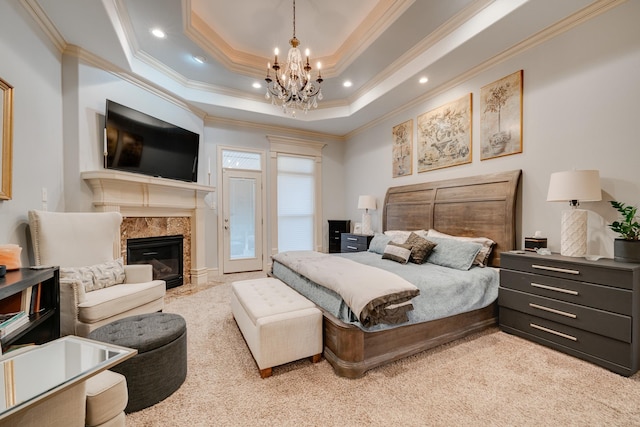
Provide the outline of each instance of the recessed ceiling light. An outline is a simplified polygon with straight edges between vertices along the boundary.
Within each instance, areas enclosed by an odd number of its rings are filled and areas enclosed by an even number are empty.
[[[202,64],[206,62],[206,59],[202,56],[198,55],[194,55],[193,57],[194,61],[198,62],[198,63]]]
[[[260,89],[261,88],[261,84],[258,82],[254,82],[252,85],[252,87],[256,89]]]
[[[352,86],[352,82],[347,80],[347,82],[346,80],[343,84],[344,87],[350,87]]]
[[[165,32],[158,28],[155,28],[151,30],[151,32],[155,37],[160,38],[165,38],[166,36]]]
[[[423,84],[428,82],[428,78],[425,76],[424,76],[419,79],[419,83]]]

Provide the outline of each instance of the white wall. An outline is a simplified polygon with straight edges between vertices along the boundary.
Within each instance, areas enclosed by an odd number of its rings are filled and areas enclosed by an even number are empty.
[[[603,194],[602,202],[583,203],[582,208],[589,210],[589,253],[613,256],[613,234],[606,226],[618,216],[607,202],[613,199],[640,205],[640,143],[638,135],[640,87],[640,26],[636,23],[640,13],[640,1],[630,1],[557,37],[520,54],[438,96],[350,137],[345,154],[346,192],[345,204],[351,221],[361,221],[361,212],[356,209],[358,194],[374,194],[382,204],[387,187],[516,169],[523,169],[522,192],[522,214],[518,244],[522,246],[524,238],[540,229],[549,239],[549,245],[555,252],[560,250],[560,216],[565,204],[546,202],[549,175],[553,172],[572,169],[600,169]],[[415,127],[417,116],[469,93],[473,92],[473,163],[418,174],[415,153],[417,134]],[[480,162],[479,94],[479,88],[520,69],[524,69],[524,153]],[[391,171],[391,127],[414,118],[414,172],[411,176],[393,179]],[[372,213],[378,232],[381,228],[381,210]]]
[[[0,2],[0,76],[14,87],[13,132],[13,155],[12,200],[0,201],[0,244],[9,243],[18,244],[23,248],[22,265],[29,265],[30,244],[27,237],[27,212],[31,209],[41,209],[42,187],[48,187],[48,209],[64,210],[62,169],[63,165],[62,127],[61,60],[60,54],[36,28],[29,16],[18,1],[4,1]]]

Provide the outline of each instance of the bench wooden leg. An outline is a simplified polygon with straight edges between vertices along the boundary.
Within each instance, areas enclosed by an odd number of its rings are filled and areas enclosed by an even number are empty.
[[[260,373],[261,378],[266,378],[271,376],[272,374],[272,368],[270,367],[268,368],[262,369],[259,371]]]
[[[322,353],[311,356],[311,359],[312,363],[316,363],[320,362],[322,354],[320,354]]]

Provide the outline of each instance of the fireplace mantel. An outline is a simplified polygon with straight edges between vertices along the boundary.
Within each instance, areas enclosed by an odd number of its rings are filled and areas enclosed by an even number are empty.
[[[204,238],[205,234],[204,211],[207,207],[203,200],[207,194],[215,191],[215,187],[163,178],[150,177],[132,173],[110,170],[81,172],[81,177],[91,186],[93,193],[93,204],[98,211],[116,211],[127,217],[191,217],[191,282],[197,285],[207,283],[207,273]]]

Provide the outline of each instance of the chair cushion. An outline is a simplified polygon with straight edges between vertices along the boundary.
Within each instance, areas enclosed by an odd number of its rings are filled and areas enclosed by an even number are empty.
[[[165,295],[166,289],[166,285],[164,281],[160,280],[154,280],[149,282],[129,284],[121,284],[86,293],[84,301],[78,305],[78,318],[81,322],[88,323],[94,323],[122,313],[161,298]]]
[[[125,376],[121,374],[108,370],[100,373],[90,378],[86,382],[86,411],[85,426],[96,426],[101,425],[123,413],[128,401],[128,394]]]

